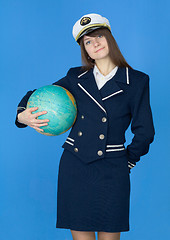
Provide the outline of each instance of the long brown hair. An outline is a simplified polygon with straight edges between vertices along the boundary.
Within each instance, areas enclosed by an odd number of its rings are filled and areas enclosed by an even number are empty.
[[[109,50],[109,55],[114,65],[121,67],[128,67],[132,69],[133,69],[126,61],[121,52],[115,39],[111,33],[107,28],[99,28],[85,35],[88,35],[86,36],[94,37],[98,35],[102,35],[105,36],[106,39],[108,44]],[[81,69],[84,70],[89,70],[94,67],[95,63],[95,60],[90,58],[88,54],[85,49],[84,44],[83,37],[82,37],[78,40],[81,50],[81,58],[82,64]]]

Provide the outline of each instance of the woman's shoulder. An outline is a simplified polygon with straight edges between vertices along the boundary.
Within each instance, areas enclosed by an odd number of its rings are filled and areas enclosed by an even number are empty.
[[[148,73],[145,72],[137,69],[128,68],[129,77],[129,81],[131,86],[137,88],[135,87],[139,88],[145,85],[147,81],[148,83],[150,79],[150,78],[148,74]]]
[[[132,68],[128,68],[129,74],[132,76],[130,77],[139,78],[145,78],[149,76],[146,72],[136,69]]]
[[[80,66],[76,66],[78,67],[72,67],[68,70],[67,75],[69,76],[73,76],[77,75],[77,76],[86,71],[82,70],[82,67]]]

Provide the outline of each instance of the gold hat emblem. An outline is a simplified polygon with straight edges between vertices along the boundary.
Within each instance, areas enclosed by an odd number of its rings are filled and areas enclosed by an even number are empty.
[[[91,22],[91,18],[89,17],[83,17],[80,22],[80,25],[84,26],[85,25],[89,24]]]

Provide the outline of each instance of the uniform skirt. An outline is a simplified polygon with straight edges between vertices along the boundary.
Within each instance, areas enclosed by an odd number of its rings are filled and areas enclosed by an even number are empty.
[[[91,231],[96,232],[100,231],[107,232],[116,232],[129,231],[129,213],[130,191],[130,177],[127,156],[111,158],[103,158],[86,164],[68,150],[64,149],[59,163],[57,197],[57,217],[56,228],[62,228],[80,231]]]

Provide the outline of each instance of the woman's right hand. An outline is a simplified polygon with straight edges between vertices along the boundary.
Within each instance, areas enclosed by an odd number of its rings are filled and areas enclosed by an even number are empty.
[[[49,125],[48,124],[49,120],[47,119],[42,119],[44,120],[37,119],[37,117],[47,113],[47,111],[38,112],[33,114],[32,113],[32,112],[37,110],[39,108],[37,107],[31,107],[33,108],[28,108],[22,112],[18,114],[18,120],[19,122],[29,126],[35,129],[36,130],[41,131],[43,132],[44,130],[38,127]]]

